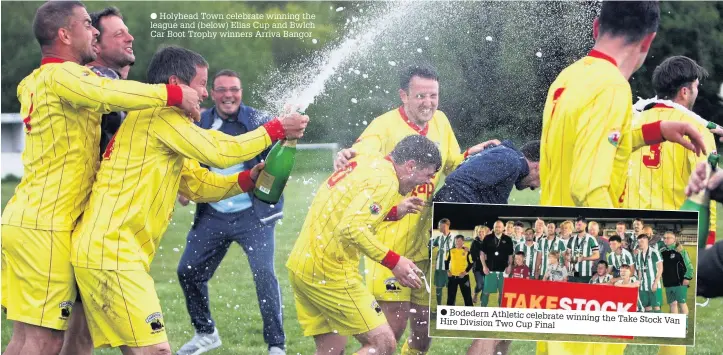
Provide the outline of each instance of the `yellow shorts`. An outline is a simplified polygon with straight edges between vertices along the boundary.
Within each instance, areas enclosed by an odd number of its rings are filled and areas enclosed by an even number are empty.
[[[70,231],[62,232],[30,229],[7,225],[2,225],[1,231],[2,239],[2,306],[6,308],[7,319],[37,326],[58,330],[66,330],[72,307],[76,299],[77,293],[73,270],[70,260]]]
[[[381,308],[370,292],[368,292],[361,281],[352,281],[335,284],[312,284],[296,276],[290,269],[289,276],[294,295],[298,320],[304,332],[304,336],[313,336],[330,333],[335,333],[346,336],[366,333],[388,322]]]
[[[590,343],[555,342],[537,342],[537,348],[536,355],[623,355],[627,344]]]
[[[368,270],[365,281],[367,288],[374,296],[378,301],[397,302],[410,302],[417,305],[429,307],[430,295],[427,291],[424,285],[418,289],[413,289],[401,286],[396,280],[392,272],[386,267],[367,258],[365,261]],[[429,274],[429,260],[414,262],[425,274],[427,282],[431,282],[432,278]]]
[[[140,347],[153,345],[167,342],[167,338],[160,303],[156,293],[153,279],[146,271],[129,271],[101,270],[76,267],[75,272],[77,281],[81,294],[91,336],[95,347],[118,346]]]

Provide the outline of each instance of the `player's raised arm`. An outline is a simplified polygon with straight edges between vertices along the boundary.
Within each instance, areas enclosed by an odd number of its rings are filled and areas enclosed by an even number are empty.
[[[181,172],[181,179],[179,187],[179,193],[191,200],[198,203],[216,202],[244,192],[248,192],[252,190],[259,173],[263,168],[264,163],[257,164],[254,168],[236,174],[228,175],[223,175],[215,173],[201,166],[197,161],[190,159],[185,159]]]
[[[280,120],[276,119],[250,132],[236,136],[231,136],[215,130],[205,130],[197,126],[181,114],[180,110],[172,109],[166,109],[156,113],[155,117],[151,123],[151,131],[155,137],[171,150],[187,158],[199,161],[204,164],[218,168],[227,168],[251,159],[260,154],[274,142],[283,138],[285,134]]]
[[[183,156],[217,168],[225,168],[242,163],[260,154],[274,142],[284,138],[297,139],[302,137],[309,118],[294,112],[270,121],[250,132],[237,136],[230,136],[214,130],[203,130],[184,117],[177,108],[155,110],[148,130],[155,138],[172,151]],[[187,84],[196,91],[202,100],[208,96],[206,89],[208,73],[208,64],[200,54],[181,47],[171,46],[162,48],[154,54],[148,68],[148,81],[152,83]]]
[[[150,84],[127,80],[114,80],[96,75],[88,68],[69,61],[55,66],[51,78],[50,87],[68,104],[75,108],[85,108],[94,112],[107,113],[115,111],[127,111],[158,107],[177,106],[196,118],[200,116],[199,101],[198,93],[186,85]]]

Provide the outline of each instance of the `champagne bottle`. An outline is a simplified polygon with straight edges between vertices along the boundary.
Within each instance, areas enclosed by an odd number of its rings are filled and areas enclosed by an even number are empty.
[[[264,202],[271,204],[278,203],[295,163],[296,147],[296,139],[292,140],[281,140],[274,145],[267,156],[264,169],[261,171],[256,182],[254,192],[255,197]]]
[[[685,201],[681,207],[681,210],[694,211],[698,211],[698,248],[701,249],[705,247],[707,240],[708,232],[710,224],[710,192],[707,188],[701,191],[692,195]],[[716,169],[719,159],[719,155],[715,153],[711,153],[708,157],[708,163],[706,166],[706,182]]]

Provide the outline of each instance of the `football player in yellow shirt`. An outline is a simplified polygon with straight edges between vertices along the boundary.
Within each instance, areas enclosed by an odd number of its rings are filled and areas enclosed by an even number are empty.
[[[307,117],[295,114],[272,120],[256,130],[235,137],[199,128],[174,107],[129,112],[120,128],[107,147],[87,208],[72,235],[71,259],[94,346],[120,347],[124,352],[170,353],[160,305],[149,270],[163,235],[170,221],[179,191],[192,200],[201,202],[218,201],[240,193],[250,191],[263,164],[235,175],[225,176],[213,173],[201,167],[199,162],[219,168],[224,168],[243,162],[260,153],[280,138],[300,138],[308,121]],[[197,90],[202,100],[207,97],[206,87],[208,64],[199,54],[179,47],[171,46],[159,49],[149,64],[147,78],[152,83],[186,84]]]
[[[388,154],[401,139],[411,134],[417,134],[427,137],[437,144],[442,155],[442,170],[427,184],[420,185],[410,192],[402,202],[391,210],[385,221],[379,228],[378,237],[382,243],[415,262],[426,272],[430,270],[428,244],[431,225],[431,207],[433,194],[442,176],[450,173],[469,155],[476,154],[490,144],[501,142],[493,141],[481,143],[462,153],[448,118],[442,111],[437,110],[439,95],[438,74],[434,68],[424,65],[412,65],[401,73],[399,94],[402,102],[401,106],[374,119],[359,137],[353,146],[340,152],[335,162],[335,169],[342,169],[355,154],[376,152],[384,155]],[[425,289],[410,289],[397,285],[390,271],[373,262],[366,276],[366,284],[379,302],[398,340],[402,337],[409,321],[411,330],[408,341],[403,342],[402,355],[423,354],[429,349],[431,340],[428,335],[429,297]],[[388,283],[395,286],[388,288]]]
[[[314,336],[316,344],[316,354],[342,354],[349,335],[355,336],[362,346],[358,354],[392,355],[396,349],[395,337],[382,310],[374,296],[364,285],[359,269],[361,254],[367,257],[366,268],[371,268],[370,262],[378,263],[388,270],[402,286],[418,289],[422,284],[417,274],[422,271],[411,261],[383,243],[378,239],[379,227],[391,209],[416,187],[430,183],[443,164],[439,149],[431,140],[420,135],[410,135],[391,147],[391,153],[385,156],[374,152],[362,154],[348,163],[347,167],[332,174],[318,189],[298,238],[286,264],[295,298],[298,319],[306,336]]]
[[[631,166],[627,189],[627,197],[624,202],[624,208],[642,209],[679,210],[686,198],[684,191],[690,176],[698,163],[707,161],[707,156],[697,156],[692,152],[678,145],[666,142],[643,148],[631,154]],[[713,134],[693,116],[692,109],[698,94],[700,80],[708,76],[708,72],[693,60],[683,56],[676,56],[665,59],[654,71],[652,81],[658,98],[680,105],[676,107],[663,103],[651,104],[633,120],[634,127],[660,120],[687,122],[696,127],[705,140],[706,148],[710,153],[716,151],[716,143]],[[716,238],[716,201],[710,201],[711,220],[707,244],[712,245]]]
[[[2,215],[2,305],[6,308],[8,319],[14,322],[13,334],[5,354],[57,354],[60,350],[76,296],[75,280],[70,262],[70,235],[87,201],[97,170],[101,115],[113,111],[179,106],[197,119],[199,112],[198,94],[188,86],[168,85],[151,85],[130,81],[118,81],[100,77],[84,65],[96,59],[92,46],[98,32],[81,2],[46,2],[39,7],[34,17],[33,30],[42,52],[41,65],[19,83],[17,93],[25,126],[25,146],[22,156],[24,174]]]
[[[632,129],[632,94],[628,79],[643,63],[657,31],[660,16],[659,3],[651,1],[631,2],[603,1],[599,17],[593,23],[594,48],[589,54],[564,70],[551,85],[544,110],[540,169],[542,185],[540,205],[598,207],[619,207],[625,199],[623,195],[630,155],[634,149],[668,140],[678,143],[696,152],[705,151],[702,136],[691,124],[681,122],[659,121]],[[622,354],[626,344],[538,342],[537,353],[553,355]]]

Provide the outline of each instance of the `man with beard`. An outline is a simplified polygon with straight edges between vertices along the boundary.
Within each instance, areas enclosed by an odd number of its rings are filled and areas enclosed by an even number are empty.
[[[570,282],[588,283],[593,275],[592,267],[599,259],[599,247],[596,240],[593,236],[586,232],[587,223],[584,217],[579,217],[576,222],[576,235],[568,241],[566,253],[571,265],[572,273],[569,278]]]
[[[70,261],[71,233],[86,205],[95,177],[98,160],[99,129],[101,114],[124,109],[130,110],[178,106],[196,119],[200,113],[198,92],[185,85],[152,85],[129,81],[116,81],[99,77],[84,65],[96,59],[92,46],[98,34],[83,4],[75,1],[52,1],[39,6],[33,22],[33,32],[41,48],[41,66],[22,80],[17,89],[26,131],[26,148],[23,153],[24,174],[2,217],[2,305],[7,309],[7,319],[14,321],[13,335],[4,354],[11,355],[58,354],[77,294],[73,269]]]
[[[89,68],[99,76],[115,79],[127,79],[129,68],[136,62],[132,47],[134,39],[125,25],[120,11],[112,6],[90,14],[92,25],[99,31],[98,40],[92,47],[96,54],[96,59],[88,64]],[[120,126],[126,113],[122,111],[118,111],[102,115],[101,124],[100,158],[110,141]]]

